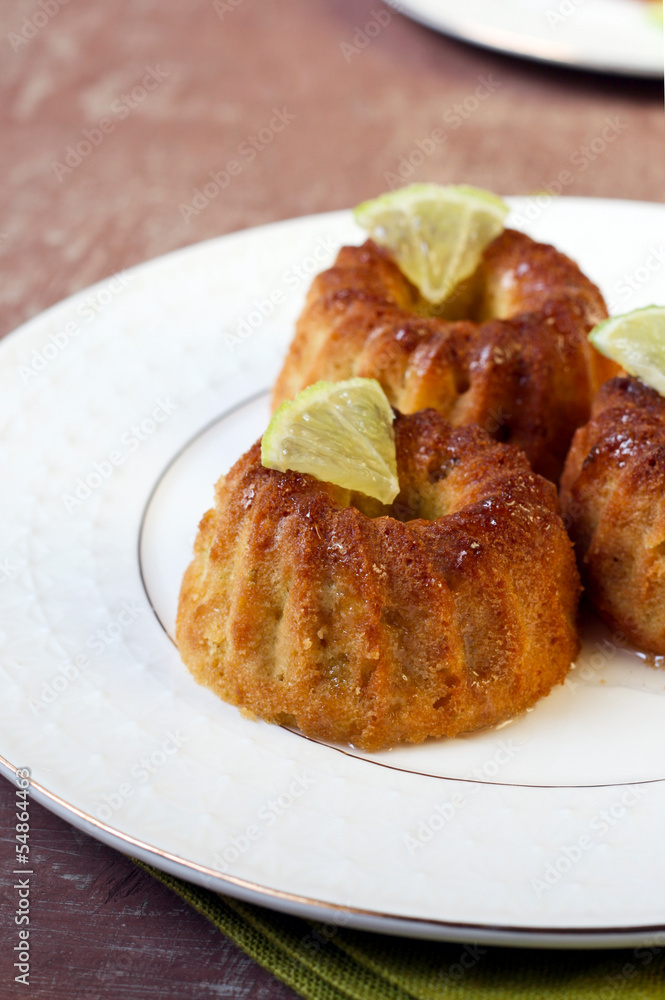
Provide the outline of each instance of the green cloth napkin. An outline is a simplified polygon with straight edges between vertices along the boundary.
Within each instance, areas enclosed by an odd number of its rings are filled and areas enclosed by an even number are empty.
[[[608,951],[541,950],[483,947],[399,938],[302,920],[218,895],[136,862],[199,911],[246,953],[307,1000],[458,1000],[470,997],[491,1000],[628,1000],[665,998],[665,946]]]

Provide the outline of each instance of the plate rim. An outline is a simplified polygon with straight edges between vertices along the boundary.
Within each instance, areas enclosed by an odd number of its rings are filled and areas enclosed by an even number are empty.
[[[79,288],[24,320],[17,326],[0,336],[0,359],[4,350],[15,343],[18,336],[28,333],[33,326],[41,325],[60,310],[71,305],[105,287],[109,281],[119,274],[128,274],[133,276],[137,272],[147,273],[181,257],[185,258],[223,241],[241,239],[249,234],[260,234],[283,227],[287,228],[295,222],[305,222],[310,220],[350,216],[351,209],[332,209],[332,210],[275,220],[254,226],[243,227],[175,247],[162,253],[106,274],[91,284]],[[616,199],[616,201],[625,200],[632,204],[633,199]],[[599,201],[615,199],[592,199],[585,199]],[[651,204],[645,200],[644,205]]]
[[[185,258],[223,241],[234,241],[276,231],[281,227],[288,228],[295,223],[304,225],[314,221],[352,219],[352,208],[342,208],[296,216],[233,230],[177,247],[124,268],[106,274],[91,284],[76,290],[29,317],[0,337],[0,359],[4,350],[9,350],[19,336],[29,333],[33,326],[40,326],[59,311],[100,290],[117,274],[134,274],[139,271],[147,273],[179,258]],[[624,210],[636,208],[646,209],[665,208],[665,203],[646,199],[620,198],[584,195],[547,195],[550,204],[609,205],[620,207]],[[500,195],[512,209],[515,203],[528,203],[543,193],[539,192],[512,193]]]
[[[623,947],[640,944],[665,930],[665,924],[649,924],[624,928],[552,927],[540,928],[493,923],[470,924],[416,917],[403,917],[331,903],[261,886],[235,876],[227,875],[142,842],[90,815],[39,784],[34,783],[35,799],[69,822],[100,840],[125,853],[128,845],[144,860],[175,875],[219,891],[219,883],[227,894],[269,907],[313,919],[320,913],[322,921],[339,911],[352,914],[347,925],[378,932],[465,942],[471,941],[520,947],[583,948]],[[126,269],[130,271],[158,268],[169,260],[201,251],[208,245],[241,237],[260,238],[263,232],[316,219],[349,217],[350,213],[346,209],[283,220],[241,230],[182,247]],[[33,327],[41,327],[53,313],[86,295],[104,282],[100,281],[75,293],[33,317],[6,336],[2,341],[30,332]],[[581,198],[567,196],[556,200],[576,203],[610,204],[632,209],[638,206],[665,208],[661,203],[627,199]],[[17,768],[5,758],[0,756],[0,771],[10,782]]]
[[[397,10],[418,23],[454,39],[505,55],[531,60],[537,63],[593,73],[616,75],[630,79],[635,78],[651,80],[660,80],[665,72],[665,64],[653,65],[621,64],[606,58],[579,57],[572,51],[570,56],[547,51],[543,42],[525,35],[515,35],[513,43],[504,42],[494,29],[470,20],[463,15],[456,16],[452,6],[439,17],[434,17],[425,9],[422,0],[400,0]]]
[[[665,934],[665,923],[608,930],[604,928],[543,928],[514,925],[467,923],[395,915],[323,901],[257,884],[236,876],[227,875],[144,842],[105,823],[66,801],[30,778],[30,796],[42,806],[81,831],[128,856],[209,890],[220,893],[219,882],[223,887],[223,893],[239,900],[311,921],[335,924],[335,915],[344,915],[343,927],[417,939],[521,948],[573,949],[578,950],[623,948],[644,945]],[[0,772],[9,782],[14,782],[19,768],[0,754]]]

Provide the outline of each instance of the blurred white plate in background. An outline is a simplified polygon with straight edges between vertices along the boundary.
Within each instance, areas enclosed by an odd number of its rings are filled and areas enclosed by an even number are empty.
[[[479,45],[511,54],[560,64],[575,68],[627,75],[658,78],[663,76],[663,45],[662,10],[656,0],[465,0],[400,0],[393,5],[395,9],[439,31]]]

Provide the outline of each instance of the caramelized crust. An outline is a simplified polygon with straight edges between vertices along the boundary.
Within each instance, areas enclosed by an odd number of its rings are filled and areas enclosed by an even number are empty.
[[[393,406],[405,414],[433,407],[455,426],[478,423],[496,440],[513,442],[525,451],[535,470],[553,480],[558,480],[574,430],[589,418],[591,401],[602,382],[618,373],[619,367],[595,351],[586,338],[590,329],[608,315],[601,294],[572,261],[550,246],[539,244],[519,232],[506,230],[487,249],[477,273],[445,304],[444,315],[435,316],[386,253],[369,240],[361,247],[342,247],[334,266],[315,278],[273,396],[274,407],[319,379],[340,380],[355,376],[378,378]]]
[[[263,468],[259,441],[216,486],[216,506],[202,518],[193,561],[182,582],[177,627],[178,649],[195,678],[225,699],[269,721],[296,726],[311,737],[355,744],[368,750],[466,732],[500,722],[528,708],[564,678],[578,647],[575,622],[579,583],[572,547],[561,521],[554,486],[532,472],[523,454],[514,447],[496,444],[478,427],[453,428],[433,410],[395,418],[400,494],[391,508],[306,475]]]
[[[588,597],[604,620],[642,650],[665,656],[665,401],[658,393],[633,377],[614,378],[602,387],[595,400],[590,422],[576,432],[562,479],[562,503],[569,529],[576,545],[580,567]]]

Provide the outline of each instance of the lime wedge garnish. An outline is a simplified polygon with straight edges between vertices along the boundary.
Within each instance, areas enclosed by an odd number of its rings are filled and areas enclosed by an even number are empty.
[[[405,276],[415,285],[429,302],[437,304],[444,300],[456,286],[475,271],[485,248],[502,232],[509,208],[500,198],[489,192],[467,186],[441,186],[434,184],[414,184],[360,204],[354,211],[355,221],[369,233],[376,243],[388,249]]]
[[[662,0],[650,0],[647,6],[647,9],[651,19],[654,24],[662,29],[664,20],[663,13],[663,5]]]
[[[650,306],[625,314],[609,318],[596,326],[589,335],[591,342],[603,354],[620,364],[629,374],[637,376],[665,396],[665,306]]]
[[[375,379],[353,378],[342,382],[320,381],[299,392],[293,401],[286,401],[276,410],[262,439],[261,458],[265,467],[282,471],[290,470],[307,474],[350,490],[360,492],[387,504],[392,502],[399,491],[393,425],[394,413],[380,385]]]

